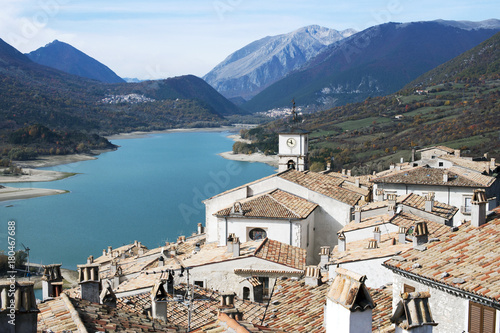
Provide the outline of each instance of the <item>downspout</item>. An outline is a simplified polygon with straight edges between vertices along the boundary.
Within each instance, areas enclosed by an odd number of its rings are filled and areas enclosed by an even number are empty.
[[[228,232],[228,221],[226,216],[225,219],[225,240],[227,246]]]
[[[292,223],[291,219],[289,219],[290,229],[290,238],[289,243],[292,247],[293,244],[292,243],[293,236],[292,235]]]

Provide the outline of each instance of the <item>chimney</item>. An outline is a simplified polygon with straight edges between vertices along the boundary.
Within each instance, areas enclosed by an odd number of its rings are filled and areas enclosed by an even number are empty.
[[[361,223],[361,207],[358,205],[357,204],[354,208],[354,214],[355,220],[354,218],[355,223]]]
[[[398,231],[398,240],[400,244],[406,244],[406,228],[401,226]]]
[[[20,282],[5,280],[0,282],[0,310],[0,332],[12,332],[35,333],[37,332],[37,318],[39,311],[36,304],[36,299],[34,293],[34,282]]]
[[[234,233],[230,233],[227,239],[227,248],[226,253],[233,253],[233,241],[235,237],[235,235]]]
[[[374,229],[374,238],[379,244],[381,241],[381,231],[379,226],[376,226]]]
[[[332,170],[331,169],[331,162],[327,162],[326,165],[326,171]]]
[[[328,271],[327,266],[329,262],[330,246],[322,246],[320,252],[320,261],[319,265],[321,269],[322,272],[324,272]]]
[[[346,175],[346,169],[342,169],[342,175]]]
[[[422,246],[424,244],[428,242],[428,231],[426,222],[422,221],[420,221],[416,223],[415,228],[413,234],[413,248],[418,248]]]
[[[57,297],[61,294],[62,290],[63,283],[63,279],[60,268],[62,264],[57,264],[55,265],[51,265],[43,266],[44,271],[42,279],[42,295],[43,301],[48,299]]]
[[[376,201],[383,201],[384,199],[384,190],[382,189],[376,189]]]
[[[232,293],[224,293],[222,294],[221,295],[221,301],[220,305],[218,309],[219,310],[219,314],[225,314],[232,319],[237,320],[242,320],[243,318],[243,314],[235,308],[234,299],[236,294]]]
[[[371,297],[370,292],[365,284],[366,277],[347,270],[342,268],[337,268],[335,277],[326,294],[326,305],[324,308],[324,324],[326,333],[347,333],[372,332],[372,310],[376,305]]]
[[[108,246],[107,253],[108,257],[110,257],[111,259],[112,255],[112,246]]]
[[[203,226],[202,223],[198,223],[197,227],[198,229],[197,233],[199,234],[197,235],[200,235],[204,233],[205,231]]]
[[[197,253],[201,251],[201,247],[200,243],[196,243],[195,246],[194,250],[192,251],[195,253]]]
[[[94,262],[94,258],[91,254],[87,259],[87,264],[92,264]]]
[[[235,237],[233,240],[233,257],[239,257],[240,255],[240,245],[241,247],[240,241],[238,237]]]
[[[486,222],[486,211],[487,199],[486,194],[484,189],[478,189],[473,191],[473,196],[471,202],[471,226],[478,227],[482,225]]]
[[[160,255],[158,259],[158,267],[164,267],[165,263],[165,259],[164,259],[163,255]]]
[[[373,239],[371,239],[368,244],[367,249],[376,249],[378,248],[378,244],[377,240]]]
[[[347,171],[347,176],[351,177],[352,174],[350,169],[348,170]]]
[[[117,304],[117,300],[116,296],[113,291],[111,283],[109,281],[105,281],[103,289],[100,295],[100,304],[101,304],[114,308],[116,308]]]
[[[446,183],[449,181],[449,174],[448,170],[445,170],[443,173],[443,182]]]
[[[415,156],[416,151],[414,147],[412,148],[411,157],[411,162],[414,162],[416,157]]]
[[[78,274],[79,276],[78,281],[80,286],[81,292],[81,300],[87,300],[94,303],[99,303],[100,301],[99,294],[100,296],[99,287],[100,289],[99,264],[91,264],[89,265],[78,265]]]
[[[404,159],[402,156],[400,159],[400,163],[403,164],[404,163]]]
[[[305,272],[305,285],[313,287],[316,287],[320,285],[321,281],[321,279],[320,268],[316,266],[307,266]]]
[[[391,163],[390,166],[390,170],[394,170],[395,168],[395,164]]]
[[[106,256],[107,254],[106,249],[103,249],[102,256]]]
[[[116,274],[118,265],[118,261],[116,260],[112,260],[110,267],[110,272],[112,275]]]
[[[341,252],[345,252],[346,250],[346,238],[344,232],[339,232],[338,235],[338,251]]]
[[[151,307],[152,313],[152,318],[161,320],[166,323],[167,321],[167,301],[168,295],[164,288],[164,283],[165,285],[166,280],[162,279],[157,281],[153,287],[151,293],[151,299],[152,303]]]
[[[407,292],[401,294],[401,298],[397,304],[395,304],[395,308],[391,317],[390,321],[396,325],[395,332],[407,333],[414,332],[423,332],[432,333],[434,326],[438,325],[433,319],[429,300],[430,296],[430,292]]]
[[[454,153],[455,157],[461,157],[461,150],[459,149],[455,150],[454,149]]]
[[[355,186],[359,188],[360,186],[360,179],[361,178],[357,177],[355,179]]]
[[[496,160],[495,158],[491,158],[490,163],[490,170],[493,171],[496,169]]]
[[[435,198],[435,193],[433,192],[428,192],[425,196],[425,211],[428,212],[432,212],[433,210]]]
[[[137,254],[139,255],[143,255],[144,253],[144,249],[140,241],[139,243],[138,241],[137,245],[138,251],[137,249]]]

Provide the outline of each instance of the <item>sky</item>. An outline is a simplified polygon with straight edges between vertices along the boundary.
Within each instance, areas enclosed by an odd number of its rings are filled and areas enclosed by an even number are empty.
[[[414,1],[404,0],[300,0],[144,0],[140,1],[124,0],[0,0],[0,38],[24,53],[28,53],[51,42],[56,39],[70,44],[106,65],[122,77],[145,79],[158,79],[190,74],[201,77],[232,53],[250,43],[264,37],[288,33],[305,26],[314,24],[338,30],[353,28],[360,31],[372,26],[388,22],[428,21],[438,19],[480,21],[493,18],[500,19],[500,1],[496,0],[452,0],[431,1],[425,0]]]

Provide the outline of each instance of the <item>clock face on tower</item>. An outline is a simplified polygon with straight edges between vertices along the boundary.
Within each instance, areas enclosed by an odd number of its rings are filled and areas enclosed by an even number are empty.
[[[296,140],[293,138],[288,138],[286,142],[289,147],[294,147],[296,144]]]

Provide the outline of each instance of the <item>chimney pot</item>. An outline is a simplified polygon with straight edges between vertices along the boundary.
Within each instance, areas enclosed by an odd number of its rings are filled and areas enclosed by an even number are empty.
[[[486,222],[486,213],[487,199],[486,194],[484,189],[477,189],[473,191],[473,196],[471,202],[471,226],[478,227],[482,225]]]
[[[376,226],[374,229],[374,238],[379,244],[381,241],[381,231],[379,227],[380,226]]]
[[[357,204],[354,208],[354,211],[355,223],[361,223],[361,207],[358,205]]]
[[[428,242],[428,234],[427,223],[423,221],[420,221],[416,223],[413,234],[413,247],[416,248]]]
[[[346,250],[346,238],[344,233],[343,232],[339,232],[341,233],[338,233],[338,251],[341,252],[345,252]]]
[[[425,211],[428,212],[432,212],[433,210],[435,198],[435,196],[434,192],[428,192],[425,196]]]
[[[360,179],[361,178],[357,177],[355,179],[355,186],[359,188],[360,186]]]
[[[406,242],[406,228],[404,227],[399,227],[398,234],[398,240],[400,244],[405,244]]]
[[[368,249],[376,249],[378,248],[378,244],[377,240],[373,239],[370,239],[368,245]]]
[[[308,266],[306,267],[305,276],[305,284],[309,286],[316,287],[320,285],[321,279],[320,268],[316,266]]]
[[[319,266],[320,266],[322,272],[325,271],[327,271],[327,265],[329,261],[330,247],[331,246],[323,246],[321,247],[320,258],[320,262]]]
[[[203,223],[198,223],[197,228],[198,226],[198,233],[199,235],[204,233],[204,228],[202,224]]]

